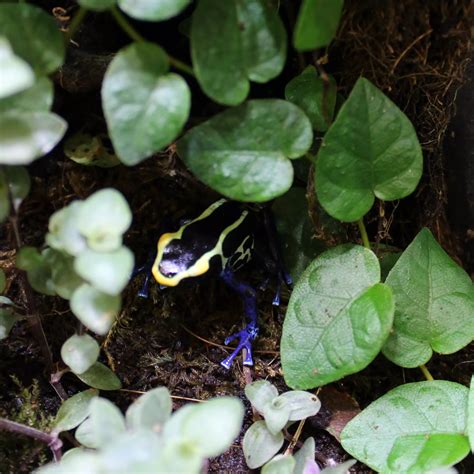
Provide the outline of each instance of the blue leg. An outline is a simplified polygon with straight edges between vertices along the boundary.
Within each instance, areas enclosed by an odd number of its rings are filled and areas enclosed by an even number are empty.
[[[145,298],[149,298],[149,287],[150,279],[152,275],[151,270],[155,257],[155,253],[151,252],[148,257],[146,263],[140,266],[135,268],[132,273],[131,278],[132,279],[142,273],[145,273],[145,278],[143,283],[140,289],[137,293],[139,297]]]
[[[256,291],[249,285],[235,279],[233,272],[229,269],[225,269],[221,274],[221,277],[227,285],[239,294],[242,298],[244,302],[244,308],[245,314],[249,321],[244,329],[226,338],[225,343],[226,345],[233,340],[238,339],[239,341],[237,346],[231,355],[222,361],[221,364],[224,368],[229,369],[234,359],[242,349],[246,349],[246,355],[243,364],[249,366],[253,366],[252,349],[252,343],[258,333],[256,295]]]

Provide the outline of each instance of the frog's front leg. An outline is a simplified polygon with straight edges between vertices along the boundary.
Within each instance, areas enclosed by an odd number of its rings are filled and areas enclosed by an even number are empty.
[[[226,345],[233,340],[238,339],[239,341],[237,346],[231,355],[222,361],[221,365],[229,370],[233,360],[241,350],[246,349],[246,355],[243,364],[249,366],[253,366],[252,349],[252,343],[258,333],[256,295],[256,291],[249,285],[236,279],[232,270],[227,268],[221,272],[221,277],[227,285],[240,295],[244,302],[244,308],[245,314],[249,322],[244,329],[226,338],[225,343]]]

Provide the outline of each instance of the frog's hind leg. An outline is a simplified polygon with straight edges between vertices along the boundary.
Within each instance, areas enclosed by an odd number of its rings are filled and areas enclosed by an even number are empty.
[[[142,265],[134,269],[130,278],[131,280],[140,274],[145,273],[145,278],[141,287],[137,294],[140,298],[149,298],[149,287],[150,281],[152,274],[151,270],[157,252],[151,252],[148,256],[147,261]]]
[[[231,269],[224,269],[221,274],[221,277],[227,285],[240,295],[244,302],[244,308],[245,314],[249,322],[244,329],[226,338],[225,343],[226,345],[233,340],[238,339],[238,344],[232,354],[220,363],[224,368],[229,369],[235,357],[244,349],[247,350],[243,364],[249,366],[253,366],[252,347],[252,343],[258,334],[257,314],[256,291],[249,285],[236,279]]]

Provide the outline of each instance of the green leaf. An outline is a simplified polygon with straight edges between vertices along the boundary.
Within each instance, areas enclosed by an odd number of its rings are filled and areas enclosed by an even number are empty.
[[[118,0],[119,7],[126,13],[133,18],[140,20],[153,21],[159,21],[166,20],[175,16],[181,12],[189,4],[191,0],[155,0],[151,2],[148,0]]]
[[[85,446],[91,448],[103,448],[113,444],[114,440],[125,432],[125,422],[122,413],[113,403],[106,399],[96,397],[90,403],[90,413],[89,417],[84,423],[80,425],[76,432],[75,436],[78,441]]]
[[[388,468],[395,472],[401,472],[413,474],[423,474],[439,467],[444,467],[451,466],[459,462],[470,453],[469,443],[466,437],[461,434],[442,434],[417,434],[405,436],[397,439],[389,454],[387,461]]]
[[[98,252],[91,250],[86,250],[79,255],[75,260],[74,267],[77,273],[97,289],[111,295],[118,295],[125,287],[128,282],[134,266],[134,254],[127,248],[123,246],[117,250],[106,253]]]
[[[28,194],[30,189],[31,183],[30,177],[25,167],[19,166],[9,166],[4,169],[8,183],[9,187],[10,195],[14,209],[18,211],[21,204]]]
[[[188,117],[190,108],[190,92],[186,83],[179,75],[168,72],[169,65],[166,53],[156,44],[141,42],[127,46],[116,55],[106,71],[102,87],[102,103],[111,139],[118,157],[127,165],[135,165],[171,143],[181,131]]]
[[[301,74],[290,81],[285,88],[285,95],[286,99],[300,107],[306,114],[310,120],[314,129],[323,132],[328,129],[333,117],[336,102],[337,92],[336,84],[332,76],[329,76],[328,82],[325,81],[318,75],[315,67],[310,64]]]
[[[303,0],[298,16],[295,28],[293,42],[294,46],[297,50],[304,51],[320,48],[328,45],[334,37],[337,31],[344,3],[344,0]]]
[[[315,174],[316,191],[321,205],[332,216],[340,220],[348,222],[356,221],[366,214],[373,205],[375,197],[388,201],[400,199],[412,193],[420,180],[422,172],[422,152],[413,125],[401,110],[376,87],[366,79],[360,78],[339,112],[334,123],[327,132],[318,153]]]
[[[278,391],[276,387],[268,381],[264,380],[258,380],[245,386],[245,394],[248,399],[252,405],[258,412],[263,413],[266,406],[278,397]]]
[[[289,419],[289,416],[291,409],[285,398],[277,397],[271,402],[266,405],[262,414],[265,420],[265,423],[268,429],[273,435],[277,435],[285,426]]]
[[[247,97],[250,86],[249,81],[264,83],[280,74],[284,66],[286,58],[286,33],[281,20],[275,10],[265,0],[247,0],[243,2],[236,0],[200,0],[192,18],[191,37],[191,52],[195,74],[204,92],[215,101],[228,105],[238,105]]]
[[[107,188],[96,192],[83,202],[78,212],[77,221],[77,226],[81,234],[87,238],[87,243],[91,249],[100,252],[114,251],[120,247],[122,242],[122,235],[130,226],[132,219],[132,215],[130,209],[126,200],[120,192],[111,188]]]
[[[36,79],[35,83],[30,87],[18,93],[6,98],[0,100],[0,112],[7,112],[13,109],[26,112],[30,111],[33,112],[48,112],[51,108],[54,96],[54,92],[52,83],[47,77],[41,77]]]
[[[391,452],[395,449],[392,459],[396,459],[398,465],[415,460],[420,452],[420,445],[418,441],[412,443],[403,441],[406,437],[424,436],[426,442],[433,435],[465,434],[466,428],[466,417],[468,389],[462,385],[446,381],[430,381],[405,384],[392,390],[371,404],[347,424],[340,436],[343,448],[356,458],[378,472],[392,472],[388,463]],[[429,446],[421,458],[426,459],[426,452],[430,452],[433,448]],[[410,472],[427,472],[424,470],[416,470]],[[404,451],[399,450],[404,444]]]
[[[6,276],[3,270],[0,267],[0,293],[2,293],[5,291],[6,285]]]
[[[50,269],[52,286],[57,294],[63,298],[69,300],[73,294],[84,282],[76,273],[74,270],[74,258],[60,251],[57,251],[53,249],[47,249],[47,253],[45,255],[45,262]]]
[[[99,346],[96,340],[86,333],[82,335],[74,335],[66,340],[61,349],[61,356],[65,364],[69,366],[74,373],[79,374],[83,373],[89,369],[97,360],[100,350]]]
[[[290,411],[289,414],[289,421],[298,421],[316,415],[319,411],[321,407],[321,403],[317,396],[311,393],[304,391],[295,390],[283,393],[277,398],[285,401]]]
[[[107,367],[98,361],[97,361],[94,365],[85,372],[81,374],[76,374],[77,377],[86,384],[94,388],[102,390],[117,390],[121,388],[121,383],[117,376]]]
[[[474,376],[472,376],[471,379],[469,394],[468,399],[468,406],[467,427],[467,432],[472,452],[474,452]]]
[[[158,432],[160,432],[166,422],[170,418],[172,410],[172,402],[170,394],[166,387],[159,387],[149,391],[142,395],[129,406],[126,413],[126,421],[129,428],[137,430],[141,428],[148,429]]]
[[[308,215],[308,205],[306,199],[306,192],[304,188],[291,188],[288,192],[274,201],[272,205],[272,210],[275,217],[275,222],[283,253],[283,259],[287,270],[296,283],[303,272],[309,264],[314,258],[325,250],[325,246],[323,242],[312,238],[314,230]]]
[[[319,467],[315,461],[315,442],[314,438],[310,437],[305,440],[305,441],[302,447],[294,454],[295,464],[293,474],[319,474]]]
[[[16,111],[0,114],[0,164],[13,165],[18,165],[27,164],[51,151],[61,139],[66,131],[67,125],[65,121],[60,117],[52,113],[46,112],[34,112]]]
[[[295,460],[293,456],[289,455],[276,455],[271,461],[264,465],[261,471],[261,474],[293,474],[295,466]]]
[[[11,308],[0,308],[0,340],[6,338],[9,334],[14,324],[17,320],[17,317]]]
[[[321,474],[345,474],[350,473],[350,469],[356,462],[357,461],[352,459],[343,463],[330,467],[324,468],[326,469],[321,470]],[[435,473],[438,474],[443,474],[441,473]],[[430,474],[435,474],[434,472]]]
[[[194,174],[202,181],[218,192],[232,199],[257,202],[266,201],[285,193],[291,186],[293,179],[293,169],[289,159],[298,158],[307,152],[312,142],[312,133],[310,121],[299,108],[286,101],[275,99],[250,101],[216,115],[209,120],[187,132],[185,136],[178,142],[178,153]]]
[[[26,246],[26,247],[21,248],[17,254],[16,261],[17,267],[27,272],[27,277],[30,284],[35,291],[48,295],[55,295],[56,293],[54,284],[52,280],[52,273],[51,268],[47,260],[48,254],[53,251],[50,249],[46,249],[40,254],[36,248]]]
[[[92,399],[98,395],[98,391],[94,389],[89,389],[74,395],[63,402],[56,415],[53,431],[57,433],[70,430],[76,427],[86,419],[90,412],[90,403]]]
[[[287,385],[296,388],[311,388],[323,385],[364,369],[376,357],[387,337],[392,325],[394,306],[391,290],[387,285],[380,283],[380,270],[378,261],[374,253],[360,246],[350,245],[342,245],[325,252],[315,259],[306,270],[296,285],[290,299],[284,323],[281,344],[282,367]]]
[[[403,253],[387,277],[386,283],[392,288],[396,304],[393,330],[383,349],[384,355],[396,364],[405,367],[415,367],[425,363],[431,358],[433,351],[443,354],[454,353],[469,344],[474,338],[474,287],[468,274],[451,259],[436,241],[428,229],[423,229]]]
[[[249,429],[245,433],[242,445],[246,462],[249,468],[255,469],[261,466],[270,460],[279,450],[283,444],[284,438],[282,431],[274,435],[269,431],[264,421],[257,421],[251,425]]]
[[[115,5],[117,0],[78,0],[79,5],[87,9],[95,11],[103,11],[107,10],[111,8]]]
[[[7,218],[10,212],[9,186],[6,177],[5,168],[0,168],[0,223]]]
[[[0,63],[2,66],[2,74],[0,78],[0,99],[13,95],[33,85],[35,78],[34,72],[28,64],[28,63],[14,54],[8,41],[4,38],[0,37]]]
[[[100,291],[85,283],[76,289],[72,295],[70,301],[70,306],[72,311],[81,322],[87,327],[96,333],[101,335],[105,335],[112,325],[120,309],[121,299],[119,295],[109,295]]]
[[[19,4],[3,3],[0,7],[0,36],[5,36],[9,41],[15,54],[27,61],[33,68],[38,75],[47,75],[55,71],[64,62],[65,50],[64,38],[53,18],[43,10],[30,4],[23,3]]]
[[[86,249],[87,245],[86,240],[80,233],[79,228],[80,210],[84,204],[80,201],[75,201],[51,215],[48,226],[49,232],[46,236],[46,243],[56,250],[65,252],[73,256],[77,256]]]

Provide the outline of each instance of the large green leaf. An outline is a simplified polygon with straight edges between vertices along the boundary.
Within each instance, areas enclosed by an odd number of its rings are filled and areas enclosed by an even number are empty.
[[[306,190],[303,188],[291,188],[288,192],[274,201],[272,205],[272,210],[274,214],[276,226],[281,244],[286,268],[295,282],[297,282],[303,272],[312,260],[325,249],[325,244],[321,241],[313,239],[313,227],[308,214],[308,204],[306,198]]]
[[[17,93],[33,85],[35,78],[34,72],[33,71],[26,61],[14,54],[8,41],[4,38],[0,37],[0,63],[2,66],[2,74],[0,77],[0,100]]]
[[[310,64],[302,73],[291,80],[285,87],[285,95],[286,99],[298,105],[307,115],[311,122],[314,129],[323,132],[327,130],[332,120],[336,103],[337,91],[336,84],[332,76],[329,76],[329,82],[326,82],[318,75],[315,67]]]
[[[340,19],[344,0],[303,0],[298,16],[295,28],[293,42],[296,49],[304,51],[320,48],[329,44],[336,34]]]
[[[293,178],[293,169],[289,159],[298,158],[307,152],[312,142],[312,131],[310,122],[303,112],[296,106],[286,101],[275,99],[248,101],[240,106],[224,111],[202,124],[191,129],[178,143],[178,153],[197,177],[212,188],[230,198],[243,201],[267,201],[286,192],[291,185]]]
[[[375,198],[389,201],[402,198],[413,192],[419,182],[422,172],[422,152],[414,128],[405,114],[376,87],[366,79],[359,78],[349,97],[342,106],[333,124],[327,132],[319,151],[316,164],[315,177],[316,190],[320,203],[329,214],[340,220],[349,222],[357,220],[367,213],[372,206]]]
[[[461,440],[451,439],[449,444],[443,445],[447,452],[440,454],[439,439],[431,443],[429,438],[435,435],[464,435],[466,430],[466,420],[468,389],[462,385],[446,381],[430,381],[405,384],[392,390],[374,402],[348,423],[341,434],[341,442],[346,451],[378,472],[395,474],[401,472],[420,474],[427,472],[423,467],[435,468],[456,462],[466,455],[465,442]],[[411,470],[405,470],[404,466],[408,466]],[[437,465],[429,464],[439,462]],[[431,461],[426,459],[431,457]]]
[[[237,105],[247,98],[250,86],[249,81],[264,83],[279,75],[283,68],[286,57],[286,33],[280,18],[274,9],[264,0],[200,0],[193,15],[191,33],[191,52],[196,76],[205,93],[215,101],[228,105]]]
[[[0,164],[13,165],[18,165],[27,164],[40,157],[52,150],[64,135],[67,125],[63,119],[53,113],[45,112],[35,112],[15,111],[7,113],[0,114]]]
[[[51,81],[45,77],[39,77],[32,86],[18,93],[6,98],[0,100],[0,112],[7,112],[13,109],[23,111],[29,111],[48,112],[52,106],[54,93]]]
[[[191,0],[156,0],[152,1],[148,0],[118,0],[118,3],[121,9],[130,16],[139,20],[156,21],[161,21],[171,18],[179,13],[189,4]]]
[[[360,246],[350,245],[343,245],[325,252],[313,261],[303,274],[295,287],[290,299],[284,323],[281,344],[281,358],[286,385],[296,388],[311,388],[323,385],[363,369],[376,357],[387,337],[392,325],[394,306],[391,290],[387,285],[380,283],[380,270],[377,258],[371,251]]]
[[[392,288],[396,302],[396,307],[393,330],[383,349],[384,355],[397,364],[406,367],[414,367],[426,363],[432,355],[433,351],[443,354],[455,353],[474,339],[474,287],[468,274],[451,259],[436,241],[428,229],[423,229],[403,253],[387,277],[386,283]]]
[[[190,108],[190,92],[186,83],[179,75],[168,72],[169,65],[166,53],[158,45],[143,42],[130,45],[119,52],[108,67],[102,86],[102,102],[108,128],[117,156],[127,165],[135,165],[171,143],[181,131],[188,117]]]
[[[63,37],[52,16],[48,15],[44,10],[27,3],[0,3],[0,36],[4,36],[9,40],[14,52],[28,62],[38,75],[46,75],[53,72],[63,64],[65,53],[65,46]]]

